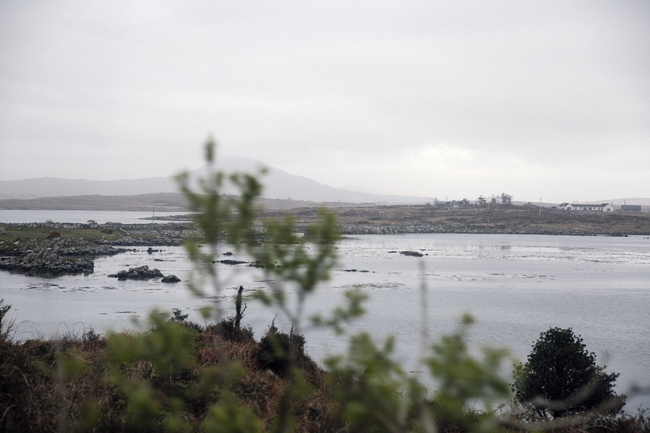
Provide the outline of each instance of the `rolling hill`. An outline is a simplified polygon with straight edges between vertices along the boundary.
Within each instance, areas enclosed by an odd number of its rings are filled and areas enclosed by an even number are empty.
[[[40,198],[87,196],[125,196],[170,193],[179,192],[173,177],[160,177],[140,179],[126,179],[107,181],[101,181],[44,177],[24,180],[0,181],[0,200],[23,200]],[[266,166],[268,172],[262,179],[265,186],[263,197],[273,199],[303,200],[317,202],[378,203],[395,204],[419,204],[433,200],[429,197],[382,195],[353,191],[332,187],[302,176],[292,175],[280,169]],[[232,157],[224,157],[219,162],[219,168],[227,172],[234,171],[256,173],[263,164],[250,158]],[[196,170],[191,174],[202,175],[205,171],[205,166]],[[15,203],[2,202],[1,206],[6,209]],[[235,189],[225,189],[225,193],[234,193]]]

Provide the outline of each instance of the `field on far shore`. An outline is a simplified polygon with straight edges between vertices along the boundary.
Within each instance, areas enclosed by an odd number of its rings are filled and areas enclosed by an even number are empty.
[[[566,211],[549,208],[541,208],[530,206],[518,206],[512,205],[484,207],[449,208],[423,205],[417,206],[382,206],[340,209],[336,211],[342,224],[430,224],[450,228],[466,228],[476,230],[489,230],[494,229],[517,232],[533,229],[557,231],[563,229],[585,231],[583,232],[596,231],[603,233],[614,231],[633,233],[650,233],[650,214],[642,213],[633,214],[620,212],[608,213],[600,212]],[[314,211],[309,209],[295,209],[294,213],[299,221],[308,220],[314,218]]]
[[[288,213],[293,214],[299,227],[314,222],[318,215],[318,208],[325,206],[337,214],[344,233],[360,233],[387,232],[373,229],[395,226],[421,227],[416,231],[407,228],[406,232],[479,233],[554,234],[589,235],[598,234],[623,235],[627,234],[650,235],[650,212],[628,213],[617,211],[611,213],[576,211],[563,211],[546,206],[541,208],[534,205],[494,205],[479,207],[472,205],[460,208],[452,208],[429,205],[380,205],[369,203],[358,204],[335,202],[322,203],[287,199],[274,199],[260,198],[256,203],[263,209],[258,220],[279,218]],[[0,200],[0,209],[39,210],[84,210],[182,212],[186,211],[186,200],[181,193],[162,193],[125,196],[98,196],[54,197],[25,200]],[[188,216],[178,215],[177,217],[155,218],[159,220],[188,221]],[[94,240],[95,233],[88,233],[86,239]],[[394,229],[392,233],[402,233],[405,229]]]
[[[627,234],[650,235],[650,214],[642,213],[567,211],[549,208],[540,208],[533,206],[500,205],[487,207],[446,208],[427,205],[400,205],[398,206],[375,206],[340,208],[332,208],[339,217],[339,223],[347,227],[356,225],[409,226],[435,226],[440,232],[453,233],[470,232],[474,233],[565,234],[587,235],[594,234]],[[317,216],[317,208],[298,208],[291,211],[300,225],[316,221]],[[280,213],[275,210],[261,214],[262,219],[277,217]]]
[[[329,209],[337,214],[343,234],[386,233],[474,233],[592,235],[650,235],[650,214],[644,213],[565,211],[548,208],[539,208],[531,206],[500,205],[487,207],[446,208],[429,205],[361,206],[339,206],[329,203]],[[145,240],[147,245],[155,245],[158,237],[169,237],[169,231],[183,231],[176,234],[182,237],[189,234],[189,217],[186,213],[175,216],[155,218],[176,222],[187,222],[182,230],[180,225],[171,224],[151,224],[145,219],[133,227],[116,225],[111,234],[101,233],[103,227],[55,228],[46,226],[36,227],[20,227],[0,222],[0,227],[4,227],[6,233],[0,236],[0,243],[6,245],[17,238],[43,238],[48,236],[51,230],[58,230],[63,237],[83,238],[88,241],[104,240],[113,243],[128,235]],[[266,208],[259,215],[257,223],[261,224],[264,220],[282,218],[288,214],[293,215],[299,228],[315,222],[318,218],[318,206],[289,208]]]

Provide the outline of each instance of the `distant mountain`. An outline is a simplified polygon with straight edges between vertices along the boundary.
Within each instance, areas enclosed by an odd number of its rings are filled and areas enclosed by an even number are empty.
[[[373,188],[362,185],[341,185],[336,188],[347,190],[350,191],[368,193],[378,195],[388,195],[387,191],[383,191]]]
[[[178,188],[172,178],[159,177],[155,178],[136,179],[105,181],[96,181],[81,179],[68,179],[48,177],[23,180],[0,181],[0,199],[27,199],[47,197],[94,195],[112,196],[119,195],[131,195],[178,192]]]
[[[255,173],[261,167],[267,167],[267,174],[261,178],[264,185],[263,197],[285,199],[325,202],[340,202],[359,203],[370,202],[374,203],[413,204],[431,202],[434,198],[426,197],[382,195],[353,191],[332,187],[302,176],[292,175],[280,169],[264,165],[257,161],[248,158],[238,157],[224,157],[219,162],[219,168],[227,172],[237,171]],[[199,169],[195,173],[203,170]]]
[[[381,195],[335,188],[301,176],[292,175],[282,170],[264,165],[252,159],[239,157],[224,157],[218,161],[218,167],[225,172],[247,172],[255,174],[260,167],[266,167],[268,173],[261,178],[264,185],[263,197],[275,199],[287,199],[320,202],[329,202],[407,204],[425,203],[434,199],[427,197]],[[178,192],[178,188],[173,178],[158,177],[143,179],[128,179],[108,181],[94,181],[81,179],[41,178],[24,180],[0,181],[0,199],[27,199],[49,197],[99,195],[106,196],[137,195]],[[193,175],[204,175],[207,168],[203,167],[194,171]],[[225,189],[225,193],[235,193],[232,189]]]

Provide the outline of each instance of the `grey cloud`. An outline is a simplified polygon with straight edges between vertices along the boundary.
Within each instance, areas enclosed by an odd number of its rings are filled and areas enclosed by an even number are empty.
[[[6,179],[65,174],[66,170],[39,159],[57,157],[78,161],[69,177],[93,176],[97,178],[136,177],[134,170],[154,176],[200,163],[200,143],[210,130],[222,141],[224,153],[257,158],[277,167],[319,173],[317,165],[328,164],[320,181],[334,182],[326,173],[346,176],[343,169],[362,172],[391,162],[405,164],[406,156],[441,143],[480,154],[488,151],[527,164],[559,168],[588,159],[623,172],[647,160],[650,135],[650,25],[650,3],[624,0],[619,2],[563,1],[409,2],[376,1],[354,2],[174,2],[46,3],[2,2],[0,14],[0,146],[13,160],[0,162],[0,170]],[[160,165],[149,167],[133,162],[148,156]],[[105,160],[122,163],[107,171]],[[115,156],[126,152],[133,156],[126,161]],[[367,175],[369,182],[383,181]],[[358,184],[355,178],[343,183]]]

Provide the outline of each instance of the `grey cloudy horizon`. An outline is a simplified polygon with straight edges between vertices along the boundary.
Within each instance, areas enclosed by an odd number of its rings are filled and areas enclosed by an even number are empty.
[[[437,1],[219,2],[189,1],[90,2],[74,0],[65,2],[0,1],[0,180],[54,177],[102,180],[167,176],[202,165],[202,145],[211,133],[219,143],[219,154],[253,158],[274,167],[333,186],[358,185],[393,194],[462,198],[509,192],[516,200],[581,201],[622,197],[650,197],[650,1],[497,1],[447,2]]]

